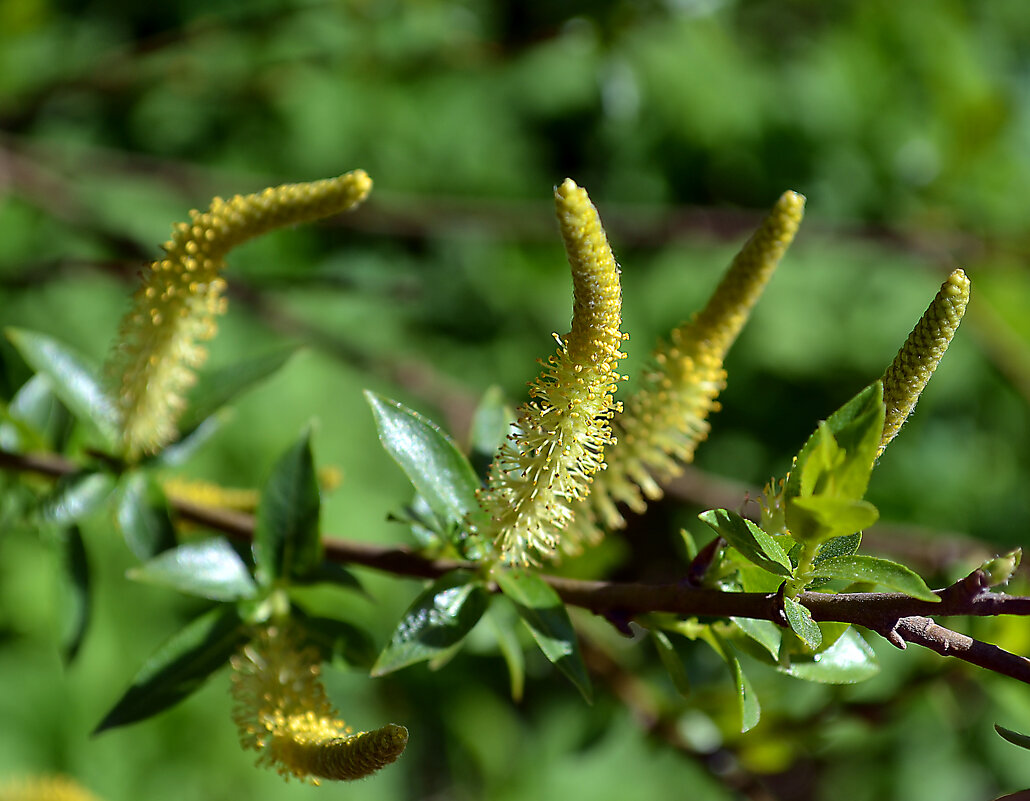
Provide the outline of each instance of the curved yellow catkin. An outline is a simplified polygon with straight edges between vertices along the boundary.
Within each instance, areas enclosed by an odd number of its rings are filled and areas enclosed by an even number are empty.
[[[176,437],[175,423],[184,405],[183,394],[195,380],[193,370],[203,362],[207,351],[197,343],[212,338],[216,330],[215,317],[225,311],[224,281],[220,276],[226,254],[241,243],[276,228],[318,219],[350,209],[362,202],[371,189],[371,178],[359,169],[333,179],[268,188],[259,193],[234,197],[227,201],[216,197],[207,212],[190,211],[190,222],[175,225],[172,238],[164,244],[165,257],[150,264],[142,273],[143,284],[134,296],[133,306],[121,322],[116,345],[109,360],[108,371],[117,384],[116,397],[125,455],[133,461],[142,454],[155,452]]]
[[[742,248],[703,310],[673,331],[668,342],[659,343],[638,391],[625,402],[625,412],[615,420],[614,432],[618,442],[608,453],[608,468],[597,476],[593,491],[578,514],[577,533],[586,540],[596,540],[601,534],[593,523],[599,520],[607,528],[617,528],[626,524],[615,503],[623,502],[636,512],[644,511],[647,499],[661,498],[661,483],[680,473],[682,464],[691,462],[696,446],[708,436],[708,413],[719,410],[716,398],[725,385],[726,374],[722,363],[772,274],[793,239],[803,217],[805,197],[789,190],[778,199],[770,214]]]
[[[69,778],[58,775],[53,776],[40,776],[10,781],[0,786],[0,801],[97,801],[97,797]]]
[[[353,733],[337,715],[320,680],[319,657],[314,648],[300,648],[296,635],[279,625],[264,627],[232,660],[232,690],[235,702],[233,713],[243,747],[260,752],[257,764],[273,767],[285,778],[294,777],[318,784],[320,779],[349,780],[364,778],[396,760],[407,745],[408,733],[404,727],[391,724],[370,732]]]
[[[537,564],[537,556],[554,556],[561,533],[572,520],[571,504],[587,494],[594,474],[604,466],[604,450],[612,441],[610,421],[614,412],[613,393],[620,376],[616,370],[622,340],[620,274],[596,210],[584,190],[568,179],[555,190],[556,211],[575,285],[571,332],[564,338],[556,337],[560,349],[549,358],[544,371],[530,387],[531,401],[520,407],[516,433],[503,445],[491,468],[488,484],[479,501],[491,517],[495,541],[505,562],[516,565]]]
[[[212,482],[179,478],[169,478],[161,484],[169,500],[182,501],[208,507],[248,512],[252,512],[257,508],[260,493],[254,489],[225,487]]]
[[[878,453],[882,454],[887,445],[896,435],[914,408],[922,392],[948,347],[964,315],[970,292],[970,281],[962,270],[958,269],[950,274],[882,377],[886,410],[884,429]]]

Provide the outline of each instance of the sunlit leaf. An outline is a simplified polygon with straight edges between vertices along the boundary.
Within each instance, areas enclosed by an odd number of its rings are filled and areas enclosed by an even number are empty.
[[[215,537],[198,542],[189,543],[164,551],[144,564],[129,571],[129,577],[135,580],[177,590],[184,593],[214,600],[231,601],[254,597],[257,587],[243,561],[224,537]]]
[[[785,613],[790,627],[807,646],[813,650],[818,649],[822,641],[822,634],[820,628],[813,620],[810,611],[800,603],[785,597],[783,600]]]
[[[827,578],[881,585],[888,588],[925,601],[934,602],[940,601],[939,597],[933,593],[920,576],[910,569],[893,561],[864,555],[854,555],[826,559],[819,563],[817,570],[819,575]]]
[[[788,666],[779,666],[779,670],[798,679],[827,684],[848,684],[860,682],[870,678],[878,673],[880,669],[872,649],[854,628],[849,628],[826,651],[807,657],[793,655]]]
[[[788,556],[774,539],[755,524],[735,513],[724,509],[705,511],[698,517],[756,565],[768,571],[784,577],[793,576],[792,566]]]

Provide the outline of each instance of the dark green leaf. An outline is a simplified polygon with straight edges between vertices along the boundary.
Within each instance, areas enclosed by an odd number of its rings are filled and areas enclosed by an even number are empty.
[[[147,473],[141,471],[127,474],[122,478],[117,509],[117,518],[125,541],[136,557],[144,562],[176,545],[176,536],[166,497],[160,485]]]
[[[354,574],[338,563],[323,561],[319,565],[293,581],[295,585],[329,584],[355,590],[362,593],[366,592],[359,580]]]
[[[92,422],[110,446],[116,440],[117,416],[114,407],[98,379],[98,370],[90,361],[70,347],[45,335],[22,329],[8,328],[5,333],[24,360],[36,371],[46,376],[53,391],[78,419]]]
[[[65,634],[62,638],[62,650],[65,661],[70,664],[77,655],[81,647],[90,616],[91,608],[91,586],[89,565],[81,532],[78,527],[73,525],[66,531],[63,543],[65,572],[68,580],[67,606],[65,629]]]
[[[849,628],[827,650],[809,657],[792,657],[789,666],[777,668],[789,675],[802,680],[830,684],[849,684],[863,681],[877,674],[880,669],[872,649],[861,636],[853,628]]]
[[[921,600],[933,602],[941,601],[939,597],[933,593],[920,576],[907,567],[889,560],[863,555],[854,555],[826,559],[819,563],[817,571],[821,577],[877,584]]]
[[[506,404],[502,390],[496,386],[490,386],[483,395],[473,417],[470,434],[470,461],[477,475],[485,477],[489,467],[498,450],[511,431],[511,422],[515,416],[513,409]]]
[[[743,555],[759,567],[783,577],[791,577],[793,573],[789,557],[772,537],[750,521],[733,512],[723,509],[705,511],[698,518],[707,524]]]
[[[296,348],[290,347],[221,368],[212,372],[199,374],[197,383],[189,394],[187,407],[180,420],[180,431],[190,432],[228,403],[235,399],[282,368],[296,352]]]
[[[513,625],[519,621],[510,602],[502,596],[494,596],[487,613],[487,617],[497,640],[498,646],[508,668],[512,700],[518,702],[523,698],[525,675],[525,662],[522,647]]]
[[[1006,728],[995,723],[995,728],[998,734],[1007,741],[1024,749],[1030,749],[1030,735],[1022,734]]]
[[[545,655],[563,673],[570,679],[588,701],[591,697],[590,680],[580,653],[575,632],[565,606],[555,591],[538,574],[500,569],[494,572],[494,578],[504,595],[514,603],[517,611]]]
[[[691,685],[683,662],[666,633],[658,629],[650,629],[649,633],[660,659],[677,691],[684,697],[689,697],[691,693]]]
[[[732,617],[731,619],[743,633],[763,647],[775,660],[778,656],[782,640],[781,628],[771,621],[747,618]]]
[[[186,544],[164,551],[144,564],[129,571],[129,577],[138,581],[171,588],[187,594],[219,601],[232,601],[255,597],[257,588],[244,562],[224,537],[214,537],[206,540]]]
[[[366,670],[370,670],[377,656],[377,650],[371,634],[363,628],[346,621],[333,618],[313,617],[299,614],[305,633],[304,643],[316,646],[323,661],[331,661],[336,658],[342,658],[347,664]]]
[[[39,516],[44,521],[61,525],[66,525],[78,522],[97,511],[109,498],[116,484],[116,480],[109,472],[83,471],[60,478],[52,490],[40,503]]]
[[[379,676],[421,661],[431,660],[460,642],[480,619],[487,607],[489,595],[483,585],[474,575],[464,571],[453,571],[438,579],[417,597],[402,617],[389,643],[380,655],[372,669],[372,675]]]
[[[817,650],[822,643],[822,634],[820,628],[812,619],[810,611],[804,606],[789,598],[784,597],[784,609],[790,627],[810,649]]]
[[[310,432],[306,432],[278,460],[260,498],[255,525],[254,550],[258,581],[267,586],[278,579],[304,575],[321,564],[321,545],[319,537],[320,496],[310,444]]]
[[[95,733],[146,719],[176,704],[200,688],[209,675],[226,663],[236,650],[247,640],[246,629],[235,608],[223,606],[212,610],[191,622],[162,645],[146,662],[134,678],[129,688],[97,727]]]
[[[469,462],[452,441],[437,425],[399,403],[367,391],[365,395],[372,409],[382,444],[406,474],[420,496],[425,499],[440,523],[440,531],[453,537],[453,532],[463,530],[467,525],[466,521],[481,514],[476,495],[480,483]]]

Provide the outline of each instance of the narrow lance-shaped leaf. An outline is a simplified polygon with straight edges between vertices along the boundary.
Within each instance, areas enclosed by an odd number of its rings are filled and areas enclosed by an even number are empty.
[[[1024,749],[1030,749],[1030,735],[1023,734],[1001,726],[995,723],[995,728],[998,734],[1007,741]]]
[[[416,598],[403,615],[389,643],[380,655],[372,669],[372,676],[383,675],[415,663],[434,659],[462,641],[479,620],[487,608],[489,596],[481,582],[474,575],[464,571],[454,571],[439,578]]]
[[[659,657],[678,693],[684,697],[689,697],[691,693],[691,685],[683,662],[666,633],[658,629],[651,629],[649,632]]]
[[[580,653],[575,632],[563,602],[554,590],[538,574],[499,569],[492,574],[503,594],[515,604],[516,609],[544,654],[580,691],[586,700],[591,700],[590,680]]]
[[[785,613],[790,627],[807,646],[813,650],[818,649],[822,641],[822,633],[817,624],[813,621],[810,611],[804,606],[788,597],[784,597],[783,600]]]
[[[176,704],[200,688],[208,676],[224,664],[247,638],[245,626],[233,607],[222,607],[210,611],[193,621],[167,641],[148,659],[134,678],[129,688],[99,724],[95,733],[146,719]]]
[[[149,474],[140,471],[127,474],[122,479],[117,508],[117,518],[124,538],[130,549],[139,560],[146,561],[176,545],[176,536],[167,500],[161,487]]]
[[[161,553],[144,564],[129,571],[129,577],[138,581],[168,587],[190,595],[221,601],[234,601],[252,597],[256,594],[257,588],[244,562],[224,537],[215,537],[203,541],[184,544]]]
[[[399,403],[366,390],[365,396],[372,409],[382,445],[403,470],[417,491],[428,504],[441,525],[441,533],[448,534],[466,527],[468,519],[480,513],[476,497],[479,481],[467,459],[448,436],[435,424]]]
[[[771,536],[750,521],[733,512],[723,509],[705,511],[698,517],[753,563],[768,571],[784,577],[792,577],[793,571],[789,557]]]
[[[81,647],[89,621],[92,607],[90,570],[83,539],[79,527],[74,525],[69,527],[64,536],[64,564],[67,580],[66,620],[62,651],[65,661],[69,663],[75,659]]]
[[[889,560],[863,555],[853,555],[830,558],[819,562],[816,571],[820,577],[878,584],[921,600],[938,603],[941,599],[933,593],[920,576],[905,566]]]
[[[88,359],[70,347],[48,336],[23,329],[8,328],[5,333],[19,353],[33,369],[47,377],[54,392],[79,420],[93,423],[110,446],[116,437],[116,413],[113,405],[98,379],[98,370]]]
[[[321,560],[321,545],[319,537],[319,522],[320,504],[319,489],[310,446],[310,432],[306,432],[278,460],[261,495],[256,517],[254,547],[257,577],[261,584],[267,586],[278,579],[301,576],[317,567]]]
[[[756,726],[760,719],[761,707],[754,689],[742,668],[739,660],[729,645],[717,634],[706,627],[701,636],[726,663],[730,670],[735,686],[741,724],[741,732],[745,733]]]

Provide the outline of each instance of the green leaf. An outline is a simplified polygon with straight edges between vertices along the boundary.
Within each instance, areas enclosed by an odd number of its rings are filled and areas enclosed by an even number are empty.
[[[909,568],[890,560],[862,555],[854,555],[826,559],[819,563],[817,570],[820,577],[877,584],[921,600],[932,602],[939,602],[940,598],[932,592],[921,577]]]
[[[659,657],[677,691],[683,697],[689,697],[691,693],[691,685],[684,664],[666,633],[658,629],[649,629],[650,638],[654,644]]]
[[[148,659],[134,678],[129,688],[96,728],[95,733],[146,719],[178,703],[200,688],[209,675],[226,663],[229,659],[247,639],[246,627],[234,608],[224,606],[212,610],[191,622],[167,641]]]
[[[872,649],[854,628],[849,628],[827,650],[809,657],[792,656],[789,666],[778,666],[779,671],[798,679],[825,684],[849,684],[861,682],[877,674],[880,669]]]
[[[137,558],[143,562],[176,545],[176,535],[166,496],[158,483],[148,474],[142,471],[128,473],[122,478],[117,509],[117,519],[126,543]]]
[[[68,528],[63,539],[64,565],[68,589],[66,606],[65,633],[62,639],[62,651],[65,662],[70,663],[75,659],[81,647],[89,620],[91,611],[91,585],[89,565],[81,532],[78,527],[73,525]]]
[[[730,617],[734,624],[746,635],[765,649],[773,659],[777,658],[781,647],[782,635],[780,627],[771,621],[747,618]]]
[[[232,416],[231,410],[222,409],[203,420],[200,424],[183,434],[180,439],[166,446],[152,456],[147,458],[144,462],[164,466],[179,466],[186,463],[214,436]]]
[[[483,615],[488,605],[489,595],[479,579],[466,571],[452,571],[439,578],[416,598],[403,615],[389,643],[379,656],[372,670],[372,676],[380,676],[418,662],[432,660],[463,640]]]
[[[994,727],[999,735],[1007,741],[1024,749],[1030,749],[1030,735],[1025,735],[995,724]]]
[[[537,574],[511,570],[497,569],[493,576],[502,593],[513,602],[517,611],[544,654],[580,691],[586,700],[591,701],[591,689],[589,677],[578,646],[577,638],[566,608],[557,593]]]
[[[43,521],[63,525],[79,522],[95,512],[106,502],[115,488],[116,480],[110,473],[86,470],[65,476],[59,479],[50,493],[42,499],[39,509],[39,516]]]
[[[743,555],[759,567],[783,577],[792,577],[793,573],[791,564],[788,556],[774,539],[755,524],[735,513],[724,509],[705,511],[698,518],[707,524]]]
[[[817,650],[822,642],[822,634],[818,625],[814,622],[808,609],[799,603],[784,596],[784,610],[790,627],[810,649]]]
[[[373,638],[367,630],[350,622],[331,618],[307,616],[294,606],[294,613],[302,623],[305,634],[304,645],[314,645],[323,661],[331,661],[336,658],[340,658],[348,664],[366,670],[370,670],[377,657],[377,649]]]
[[[760,719],[761,711],[760,704],[752,685],[744,672],[736,655],[728,644],[717,634],[707,627],[701,636],[716,652],[725,662],[730,670],[736,689],[736,695],[741,723],[741,732],[745,733],[756,726]]]
[[[481,514],[476,495],[480,482],[469,462],[452,441],[437,425],[397,402],[366,390],[365,395],[372,409],[381,443],[406,474],[420,496],[426,501],[441,524],[441,533],[452,535],[467,528],[466,521]],[[463,543],[456,542],[460,549]]]
[[[854,555],[860,547],[863,534],[859,531],[851,534],[839,536],[825,542],[821,545],[813,561],[813,567],[830,558]]]
[[[1022,548],[1017,548],[1002,555],[997,556],[984,562],[979,568],[985,576],[990,587],[1002,586],[1010,580],[1021,563]]]
[[[878,509],[868,501],[819,495],[795,498],[786,505],[786,522],[791,535],[796,541],[818,543],[859,532],[871,525],[878,519]]]
[[[355,590],[364,594],[365,590],[360,581],[354,574],[338,563],[323,560],[320,564],[300,577],[295,578],[293,584],[301,586],[305,586],[317,584],[330,584],[334,586]]]
[[[67,409],[52,391],[50,381],[43,375],[37,373],[22,385],[14,395],[9,404],[0,413],[0,447],[17,452],[25,452],[35,450],[61,450],[61,446],[71,427],[72,419]]]
[[[511,603],[502,596],[494,596],[487,612],[487,617],[497,641],[498,647],[508,668],[511,696],[513,701],[520,702],[523,696],[525,679],[525,661],[521,643],[513,628],[518,619]]]
[[[98,371],[95,365],[72,348],[48,336],[23,329],[7,328],[6,335],[29,366],[47,377],[53,391],[79,420],[92,422],[104,438],[107,445],[113,445],[117,436],[117,415],[114,407],[98,379]]]
[[[188,395],[188,405],[179,422],[179,429],[184,432],[190,432],[224,406],[281,369],[298,350],[294,347],[288,347],[206,373],[201,372],[195,385]]]
[[[224,537],[214,537],[199,542],[189,543],[164,551],[144,564],[127,572],[130,578],[142,582],[171,588],[187,594],[219,601],[233,601],[255,597],[257,588],[244,562]]]
[[[319,537],[319,523],[320,505],[319,488],[310,445],[310,431],[305,431],[298,441],[285,452],[276,463],[261,495],[255,521],[254,551],[258,582],[267,587],[278,579],[302,576],[318,567],[321,562],[321,545]]]
[[[477,475],[485,477],[496,453],[511,431],[511,422],[515,416],[514,410],[506,403],[503,391],[498,386],[491,386],[484,393],[474,413],[470,431],[470,461]]]

